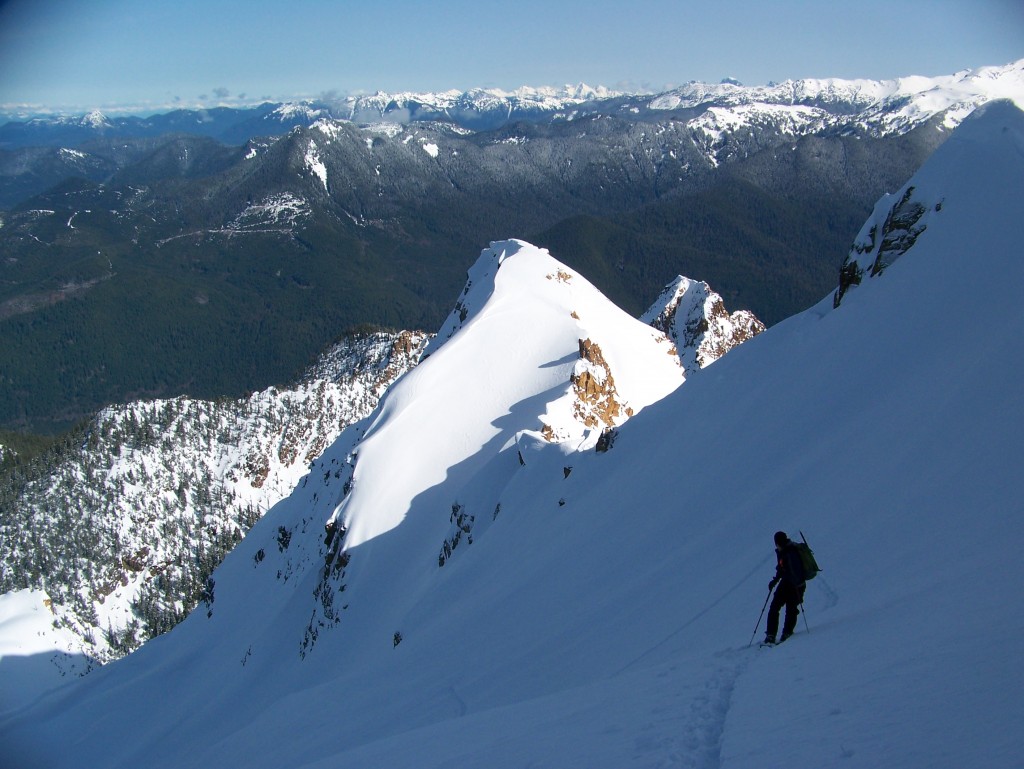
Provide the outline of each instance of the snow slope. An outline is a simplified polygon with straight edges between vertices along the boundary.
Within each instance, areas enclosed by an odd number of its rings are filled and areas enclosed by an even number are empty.
[[[0,679],[4,683],[0,695],[0,713],[34,699],[70,675],[80,675],[90,667],[90,660],[80,653],[81,639],[68,629],[54,626],[54,618],[49,597],[43,591],[23,589],[0,595]]]
[[[468,290],[494,294],[445,327],[454,334],[385,397],[362,441],[349,429],[291,497],[269,512],[217,571],[216,598],[175,629],[131,655],[0,720],[0,745],[17,766],[759,767],[986,767],[1019,765],[1024,669],[1019,653],[1024,621],[1021,502],[1017,483],[1024,404],[1019,385],[1024,366],[1023,243],[1024,113],[997,101],[969,117],[923,167],[916,186],[943,203],[913,244],[876,279],[864,281],[833,310],[832,297],[746,343],[622,425],[610,450],[546,441],[524,432],[565,395],[564,378],[577,356],[547,338],[566,335],[564,297],[499,284],[507,267],[544,256],[522,244],[494,276],[484,268]],[[773,569],[772,532],[806,532],[825,571],[810,585],[799,635],[776,649],[747,648]],[[458,524],[455,503],[489,523],[438,566],[439,534]],[[344,568],[324,570],[323,524],[333,516],[348,528]],[[620,323],[613,338],[633,338]]]

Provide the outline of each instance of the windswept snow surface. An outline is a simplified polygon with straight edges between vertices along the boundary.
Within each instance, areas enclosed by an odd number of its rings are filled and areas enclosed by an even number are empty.
[[[1020,764],[1024,674],[1019,645],[1024,634],[1024,507],[1017,482],[1024,415],[1023,259],[1024,115],[1010,104],[994,103],[977,111],[929,160],[920,179],[944,204],[911,248],[878,279],[866,280],[833,311],[831,298],[749,341],[623,425],[610,451],[525,440],[520,431],[558,395],[575,356],[561,343],[566,305],[549,308],[533,280],[505,286],[505,267],[542,256],[524,246],[496,272],[483,263],[432,355],[391,389],[364,435],[351,492],[341,507],[334,472],[360,445],[352,429],[343,434],[292,497],[270,511],[216,573],[216,599],[170,633],[0,723],[2,754],[16,766],[481,767],[1006,767]],[[772,533],[806,533],[825,571],[810,584],[798,636],[775,649],[747,648],[773,570]],[[352,523],[347,589],[334,596],[340,618],[299,658],[321,580],[323,523],[336,512]],[[439,568],[435,555],[456,501],[487,522]],[[519,434],[520,452],[502,452],[507,436]],[[280,546],[280,526],[293,532],[287,547]]]

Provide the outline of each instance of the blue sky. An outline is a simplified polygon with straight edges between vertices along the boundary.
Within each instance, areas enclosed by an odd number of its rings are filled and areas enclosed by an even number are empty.
[[[419,91],[575,83],[660,90],[690,80],[717,82],[728,75],[750,85],[801,77],[889,78],[913,74],[936,75],[1024,58],[1024,2],[1017,0],[867,0],[835,3],[818,0],[690,2],[686,0],[521,0],[498,3],[464,0],[288,0],[177,0],[165,3],[154,0],[0,0],[0,113],[17,109],[78,111],[92,108],[188,106],[377,91]]]

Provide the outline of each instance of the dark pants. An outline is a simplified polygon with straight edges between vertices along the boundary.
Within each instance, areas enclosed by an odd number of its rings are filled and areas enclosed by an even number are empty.
[[[784,636],[790,635],[795,628],[799,611],[799,606],[802,602],[805,586],[798,587],[781,580],[777,587],[770,606],[767,621],[766,631],[768,635],[775,636],[778,630],[779,618],[782,607],[786,607],[783,631]]]

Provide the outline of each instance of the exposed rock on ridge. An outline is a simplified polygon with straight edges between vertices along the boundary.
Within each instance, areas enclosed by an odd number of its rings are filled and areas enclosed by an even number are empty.
[[[707,283],[680,276],[666,286],[659,297],[641,319],[664,333],[674,342],[676,351],[688,376],[712,363],[734,347],[762,332],[766,326],[749,311],[740,310],[730,314],[725,307],[722,297],[713,291]]]
[[[617,392],[614,378],[598,344],[589,339],[580,339],[579,346],[580,360],[575,364],[571,378],[576,399],[573,412],[576,419],[589,428],[610,427],[633,415],[633,409],[621,401]]]

